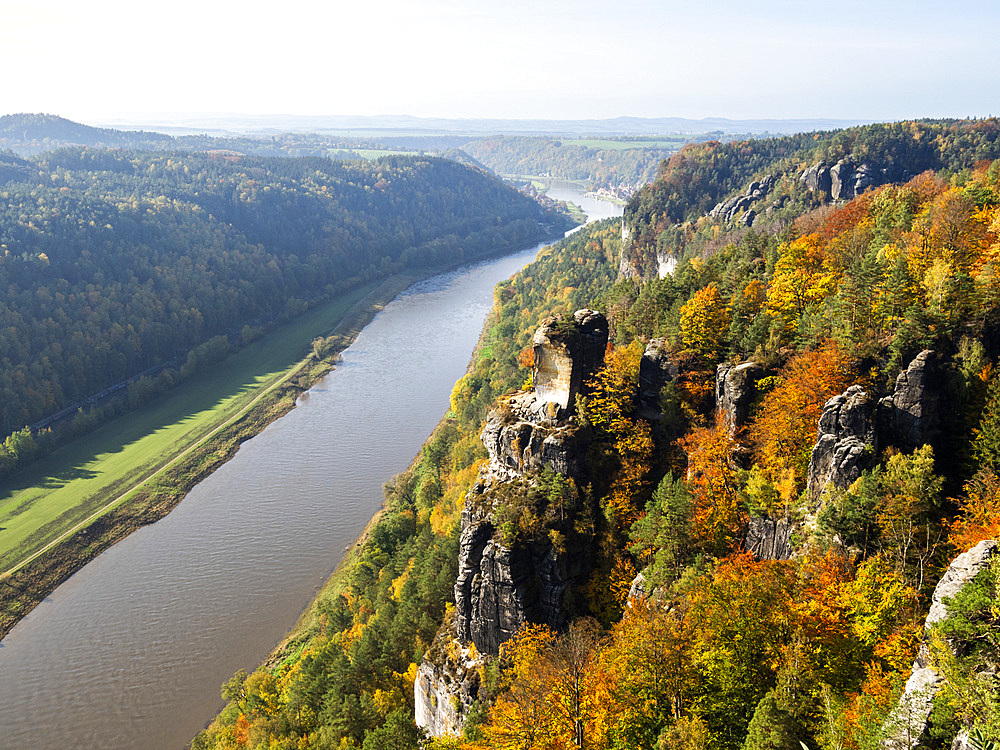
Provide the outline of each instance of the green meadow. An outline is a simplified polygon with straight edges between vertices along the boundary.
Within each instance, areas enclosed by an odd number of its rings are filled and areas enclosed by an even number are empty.
[[[587,139],[562,139],[561,143],[565,145],[572,145],[596,149],[619,150],[629,150],[649,148],[670,149],[678,149],[690,140],[688,137],[678,135],[670,138],[650,140],[627,140],[591,138]]]
[[[357,303],[377,290],[383,300],[399,292],[400,278],[382,283],[371,283],[312,309],[223,360],[208,371],[182,383],[148,405],[110,421],[93,432],[66,445],[0,486],[0,573],[11,572],[72,531],[84,527],[105,512],[127,500],[132,491],[222,427],[242,414],[259,396],[288,377],[309,353],[312,339],[329,333]]]

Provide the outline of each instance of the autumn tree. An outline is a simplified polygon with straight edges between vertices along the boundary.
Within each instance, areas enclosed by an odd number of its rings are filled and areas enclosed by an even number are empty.
[[[780,321],[784,331],[789,333],[794,331],[808,308],[824,299],[835,290],[839,275],[825,249],[825,245],[818,235],[810,234],[782,245],[767,292],[767,310]]]
[[[648,483],[647,476],[653,445],[651,429],[648,423],[634,415],[639,365],[643,350],[642,342],[635,340],[628,346],[614,349],[606,355],[604,365],[589,383],[589,395],[580,400],[579,415],[603,434],[617,464],[608,492],[602,502],[606,512],[610,513],[619,529],[624,530],[637,518],[642,506],[641,498]]]
[[[530,750],[547,746],[556,740],[554,708],[549,699],[550,688],[549,676],[541,667],[547,657],[546,653],[555,641],[557,635],[545,625],[526,625],[512,638],[501,646],[501,657],[505,663],[503,674],[505,689],[495,701],[490,711],[489,723],[482,727],[482,733],[491,748],[498,750]]]
[[[908,455],[896,454],[889,457],[881,483],[881,500],[876,518],[880,527],[883,548],[895,563],[897,570],[902,571],[913,565],[919,586],[923,581],[924,571],[939,541],[939,533],[931,527],[929,514],[939,503],[944,479],[934,473],[934,456],[931,446],[925,445]]]
[[[700,676],[696,709],[710,727],[713,747],[736,748],[742,744],[746,729],[760,700],[774,686],[782,649],[791,631],[793,581],[786,562],[756,561],[748,552],[722,560],[712,575],[704,576],[690,595],[691,609],[689,616],[694,628],[694,665]]]
[[[597,748],[603,746],[601,727],[596,722],[598,710],[597,680],[593,660],[601,641],[597,624],[589,620],[576,620],[561,637],[544,625],[527,625],[501,647],[506,689],[497,699],[491,709],[489,723],[481,728],[490,747],[502,750],[526,750],[537,748]]]
[[[722,350],[730,324],[730,319],[728,309],[715,284],[710,284],[694,294],[689,301],[682,306],[680,312],[680,336],[684,346],[705,362],[711,363],[717,361]]]
[[[833,396],[843,391],[849,383],[851,376],[848,357],[833,342],[827,342],[816,350],[802,352],[791,359],[781,371],[775,381],[776,385],[765,395],[748,430],[748,436],[755,449],[755,459],[769,480],[783,491],[786,501],[799,490],[804,483],[812,447],[815,443],[817,426],[825,403]]]
[[[690,705],[694,678],[691,623],[685,618],[683,605],[666,609],[658,603],[641,600],[632,602],[626,616],[614,626],[610,639],[600,654],[600,669],[609,688],[601,709],[606,715],[603,720],[608,726],[611,746],[615,748],[652,747],[666,728],[682,719]]]
[[[713,426],[694,429],[679,442],[687,455],[688,463],[686,483],[691,492],[693,512],[690,526],[692,539],[700,549],[718,555],[725,555],[736,547],[744,522],[744,511],[739,492],[738,478],[731,464],[732,441],[727,427],[720,417]]]

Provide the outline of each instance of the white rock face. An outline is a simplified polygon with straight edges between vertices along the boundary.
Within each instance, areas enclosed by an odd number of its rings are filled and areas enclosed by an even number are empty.
[[[548,338],[536,334],[534,343],[536,344],[535,355],[534,390],[537,401],[557,404],[563,409],[568,409],[570,405],[571,379],[573,361],[566,349],[551,345]]]
[[[902,695],[887,724],[889,732],[881,746],[887,750],[914,750],[925,730],[935,696],[943,680],[931,665],[926,640],[921,646]],[[935,588],[929,613],[925,622],[925,629],[945,619],[948,614],[944,599],[954,597],[987,566],[997,547],[997,541],[985,540],[956,558]]]
[[[677,259],[671,255],[658,253],[657,258],[658,269],[657,272],[659,278],[665,278],[665,277],[673,274],[677,264]]]
[[[457,641],[450,641],[448,653],[433,660],[425,658],[418,669],[414,685],[415,723],[433,737],[450,736],[460,736],[463,730],[466,717],[478,695],[479,683],[479,669],[483,660],[468,648],[462,648]]]

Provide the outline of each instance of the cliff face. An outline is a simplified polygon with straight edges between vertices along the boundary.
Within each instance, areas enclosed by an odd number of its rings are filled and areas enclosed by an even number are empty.
[[[754,362],[750,361],[736,365],[724,363],[717,366],[715,391],[716,399],[716,407],[726,426],[731,437],[747,422],[756,392],[756,384],[765,374],[764,369]]]
[[[934,444],[940,435],[940,415],[943,383],[934,352],[926,350],[916,356],[905,371],[897,377],[893,393],[874,404],[867,392],[856,384],[826,403],[819,424],[817,442],[812,452],[808,473],[808,494],[817,502],[828,485],[842,489],[849,487],[864,471],[872,467],[879,451],[886,446],[894,446],[904,452],[911,452],[926,443]]]
[[[589,557],[584,550],[556,550],[548,533],[514,534],[503,516],[504,507],[530,493],[534,474],[545,468],[571,479],[582,479],[583,460],[590,437],[571,420],[577,395],[584,393],[584,383],[601,365],[608,334],[607,322],[602,314],[582,309],[571,320],[548,318],[534,335],[534,389],[511,396],[490,414],[482,435],[491,461],[468,496],[463,514],[458,579],[455,586],[457,639],[474,643],[482,653],[497,654],[500,646],[525,622],[545,623],[557,628],[563,626],[562,595],[589,570]],[[547,531],[569,538],[572,523],[564,517],[543,519]]]
[[[948,617],[948,600],[955,596],[982,571],[986,568],[997,549],[997,541],[987,539],[956,558],[935,588],[930,609],[925,622],[925,636],[901,697],[887,724],[888,736],[880,745],[886,750],[914,750],[924,737],[935,697],[941,686],[942,678],[932,666],[926,635],[928,630]]]
[[[493,654],[526,622],[543,623],[558,629],[565,624],[564,594],[574,586],[583,583],[592,566],[591,552],[574,527],[580,500],[574,481],[583,482],[584,458],[591,437],[572,420],[577,396],[585,392],[585,383],[602,364],[609,329],[603,314],[581,309],[570,320],[559,316],[547,319],[534,335],[533,389],[506,397],[490,414],[481,436],[490,460],[469,492],[463,509],[454,621],[444,626],[440,637],[452,644],[445,651],[461,653],[473,646],[476,653]],[[431,654],[420,667],[414,696],[420,706],[416,722],[434,735],[460,733],[464,712],[454,707],[471,705],[476,690],[474,678],[461,660],[445,659]]]
[[[801,182],[812,192],[825,194],[832,200],[850,200],[872,188],[892,182],[904,181],[910,177],[905,171],[894,165],[881,167],[873,163],[866,162],[856,163],[853,158],[847,157],[832,165],[826,162],[820,162],[805,170],[800,177]]]

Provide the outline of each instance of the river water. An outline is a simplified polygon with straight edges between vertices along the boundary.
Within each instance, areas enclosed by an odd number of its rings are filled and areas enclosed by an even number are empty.
[[[253,669],[287,632],[382,502],[381,484],[405,468],[447,408],[451,386],[463,374],[491,303],[493,286],[532,261],[540,246],[431,278],[410,288],[379,313],[344,353],[335,370],[300,399],[297,408],[242,445],[236,456],[197,486],[166,518],[129,536],[80,570],[24,619],[0,643],[0,746],[6,748],[132,748],[176,750],[182,749],[222,706],[218,687],[239,668]],[[564,189],[549,194],[578,203],[595,219],[620,214],[622,209]]]

